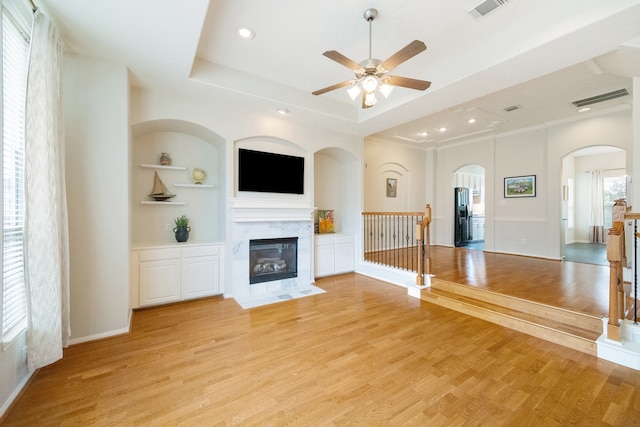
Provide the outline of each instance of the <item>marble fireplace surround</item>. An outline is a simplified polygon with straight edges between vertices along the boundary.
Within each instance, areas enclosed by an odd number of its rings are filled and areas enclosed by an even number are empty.
[[[232,230],[233,241],[231,273],[232,297],[243,302],[262,299],[266,295],[279,292],[298,291],[304,292],[313,288],[314,281],[312,252],[313,238],[313,213],[315,209],[308,200],[296,199],[276,199],[268,198],[260,199],[236,198],[231,200]],[[253,239],[281,238],[298,237],[298,256],[297,263],[298,273],[297,277],[271,281],[262,283],[250,284],[249,271],[249,241]]]

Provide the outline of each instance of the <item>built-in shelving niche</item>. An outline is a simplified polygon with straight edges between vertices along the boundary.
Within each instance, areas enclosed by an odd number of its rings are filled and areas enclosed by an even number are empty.
[[[191,232],[189,242],[225,242],[225,220],[226,216],[224,182],[226,174],[225,149],[225,141],[217,134],[196,124],[174,120],[160,120],[133,125],[133,130],[131,207],[132,211],[132,235],[133,245],[153,243],[161,244],[176,243],[172,230],[175,218],[183,214],[187,215],[190,219]],[[156,171],[168,190],[177,196],[168,201],[154,201],[148,196],[153,187],[154,171]],[[195,184],[190,174],[194,168],[203,169],[207,174],[202,184]],[[171,155],[171,165],[159,165],[160,155],[165,152]]]

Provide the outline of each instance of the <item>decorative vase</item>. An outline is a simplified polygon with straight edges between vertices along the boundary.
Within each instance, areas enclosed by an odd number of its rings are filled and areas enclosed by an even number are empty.
[[[187,226],[188,227],[175,227],[173,230],[175,234],[176,241],[179,242],[186,242],[188,239],[191,228]]]
[[[205,179],[206,175],[205,171],[201,169],[197,168],[196,168],[192,170],[192,177],[196,185],[197,184],[202,184],[202,181]]]
[[[162,152],[160,158],[160,165],[165,166],[169,166],[171,163],[171,158],[169,154],[170,153]]]

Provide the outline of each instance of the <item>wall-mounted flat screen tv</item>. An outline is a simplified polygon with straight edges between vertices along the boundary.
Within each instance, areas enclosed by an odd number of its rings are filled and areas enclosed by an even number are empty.
[[[238,158],[238,191],[294,194],[304,194],[304,158],[302,157],[244,149],[239,149]]]

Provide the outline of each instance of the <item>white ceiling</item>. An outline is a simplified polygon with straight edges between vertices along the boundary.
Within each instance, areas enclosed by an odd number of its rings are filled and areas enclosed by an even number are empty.
[[[568,119],[578,114],[570,102],[620,88],[633,89],[633,76],[640,76],[640,0],[512,0],[478,20],[467,11],[476,0],[328,0],[317,2],[290,0],[35,0],[35,4],[51,17],[71,51],[128,65],[135,86],[168,89],[218,102],[231,102],[253,113],[275,115],[278,108],[289,109],[288,119],[362,136],[376,135],[394,142],[423,146]],[[432,81],[431,87],[424,92],[396,87],[388,99],[382,99],[372,108],[362,111],[359,101],[353,102],[342,88],[316,97],[310,92],[353,78],[353,71],[321,55],[326,50],[336,50],[356,62],[369,58],[369,24],[362,18],[366,8],[376,8],[379,14],[372,27],[372,57],[384,60],[416,38],[425,42],[428,49],[395,68],[391,74]],[[631,106],[631,96],[594,105],[591,113]],[[240,25],[254,29],[256,36],[251,42],[239,39],[235,33]],[[508,113],[503,108],[516,104],[522,108]],[[471,115],[478,120],[471,126],[466,121]],[[447,132],[436,131],[446,125]]]

